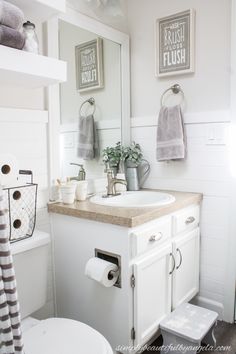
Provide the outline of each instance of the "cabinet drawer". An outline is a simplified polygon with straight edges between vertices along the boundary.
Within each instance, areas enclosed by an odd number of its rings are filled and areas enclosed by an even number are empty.
[[[134,257],[144,252],[149,251],[153,249],[161,244],[171,237],[171,217],[168,216],[158,220],[156,223],[151,226],[135,231],[131,234],[132,240],[132,253],[133,257]]]
[[[173,215],[173,235],[178,234],[182,232],[188,231],[198,226],[199,222],[200,214],[200,209],[199,205],[195,205],[185,209]]]

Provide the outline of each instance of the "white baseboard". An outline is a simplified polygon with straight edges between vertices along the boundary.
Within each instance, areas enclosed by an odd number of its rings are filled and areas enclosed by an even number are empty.
[[[210,299],[201,296],[197,296],[190,302],[193,303],[195,305],[203,307],[213,311],[217,312],[219,316],[218,320],[224,320],[224,308],[223,304],[220,303]]]

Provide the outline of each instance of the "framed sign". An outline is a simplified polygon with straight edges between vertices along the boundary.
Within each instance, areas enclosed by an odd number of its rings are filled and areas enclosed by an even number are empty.
[[[104,83],[103,76],[103,41],[101,38],[97,38],[97,39],[87,42],[80,44],[75,47],[76,61],[76,72],[77,90],[80,92],[103,88]]]
[[[156,21],[156,76],[160,77],[165,76],[181,74],[192,73],[194,72],[194,58],[195,34],[194,36],[195,28],[195,11],[192,9],[186,11],[162,18]]]

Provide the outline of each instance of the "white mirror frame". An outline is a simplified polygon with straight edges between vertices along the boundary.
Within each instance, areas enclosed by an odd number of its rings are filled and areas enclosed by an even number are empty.
[[[99,22],[68,7],[66,13],[61,15],[57,18],[53,18],[47,22],[47,52],[48,56],[59,59],[59,20],[62,20],[68,23],[97,34],[97,35],[117,43],[121,46],[121,103],[122,107],[121,132],[121,140],[123,144],[129,144],[131,131],[130,120],[130,60],[129,37],[128,35]],[[49,125],[48,129],[49,133],[49,145],[50,167],[49,176],[50,174],[50,186],[54,180],[60,176],[60,84],[48,87],[48,99]]]

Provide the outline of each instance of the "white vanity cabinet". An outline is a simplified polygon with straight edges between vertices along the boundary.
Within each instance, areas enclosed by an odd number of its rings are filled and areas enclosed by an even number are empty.
[[[73,318],[86,323],[96,329],[104,335],[110,343],[115,351],[126,354],[135,353],[139,347],[154,339],[158,334],[160,321],[176,307],[183,302],[191,300],[198,293],[199,283],[199,205],[195,204],[135,227],[120,226],[66,215],[61,215],[52,212],[51,217],[54,237],[57,309],[58,316]],[[86,277],[84,272],[87,261],[98,251],[118,256],[120,263],[120,287],[107,288]]]
[[[133,259],[134,308],[134,345],[138,347],[143,345],[149,341],[158,331],[160,322],[164,317],[179,305],[190,300],[198,293],[199,287],[199,244],[200,240],[199,229],[199,205],[194,205],[166,217],[161,218],[154,223],[152,227],[134,230],[131,235],[134,260]]]

